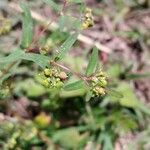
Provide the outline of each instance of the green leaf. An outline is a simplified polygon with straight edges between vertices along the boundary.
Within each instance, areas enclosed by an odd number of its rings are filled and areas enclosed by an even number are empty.
[[[111,88],[107,89],[107,91],[108,95],[112,98],[113,96],[113,98],[117,98],[118,99],[123,98],[123,97],[122,93],[113,89],[109,89]]]
[[[87,90],[83,89],[80,88],[76,90],[68,90],[70,91],[65,90],[61,90],[59,94],[60,97],[63,98],[68,98],[81,96],[85,95],[86,91]]]
[[[92,92],[89,90],[86,94],[85,98],[86,102],[90,101],[90,100],[92,96]]]
[[[22,57],[22,59],[32,61],[34,62],[42,68],[44,68],[49,65],[50,58],[46,56],[40,54],[28,53],[23,56],[25,57]]]
[[[0,63],[4,64],[7,63],[20,60],[24,54],[24,51],[21,50],[17,48],[13,50],[12,53],[5,57],[3,57],[0,59]]]
[[[37,97],[42,95],[46,93],[46,91],[44,87],[40,84],[36,83],[33,79],[29,79],[22,81],[16,84],[15,89],[14,88],[15,93],[20,93],[25,92],[27,96],[32,97]]]
[[[150,107],[145,105],[146,104],[141,104],[140,103],[139,108],[141,111],[142,112],[149,116],[150,116]]]
[[[34,62],[41,67],[44,68],[49,65],[49,62],[50,58],[46,56],[39,54],[30,53],[26,53],[20,49],[17,49],[14,51],[9,55],[0,59],[0,63],[8,63],[24,59],[25,60],[33,61]]]
[[[76,128],[72,127],[70,127],[70,128],[58,130],[54,135],[52,138],[56,143],[58,143],[64,147],[66,148],[64,149],[80,149],[80,147],[81,147],[85,144],[87,135],[83,134],[80,134]]]
[[[9,70],[8,73],[3,76],[0,80],[0,85],[13,74],[16,74],[16,70],[18,69],[18,65],[20,64],[20,61],[19,61],[13,65]],[[5,68],[9,67],[7,66],[11,64],[7,64],[8,65],[4,66],[4,68],[7,67]]]
[[[89,76],[93,74],[97,65],[98,61],[98,49],[97,48],[93,48],[93,49],[89,62],[88,67],[87,65],[86,75]]]
[[[119,103],[123,106],[133,108],[137,108],[139,106],[139,102],[137,98],[134,93],[134,92],[130,86],[129,85],[129,84],[122,82],[120,82],[118,88],[117,89],[121,94],[122,92],[123,97],[119,100]]]
[[[62,59],[64,56],[71,48],[77,39],[78,33],[73,33],[75,34],[70,35],[66,40],[61,46],[59,49],[59,52],[55,59],[58,60]]]
[[[114,64],[110,66],[109,67],[107,71],[107,75],[111,77],[112,78],[118,78],[122,72],[122,69],[120,64]]]
[[[23,29],[22,33],[21,46],[22,48],[26,48],[29,47],[30,43],[31,44],[33,36],[33,21],[31,15],[31,14],[27,5],[22,3],[20,4],[22,5],[20,5],[23,11],[22,24],[22,29]]]
[[[83,1],[81,0],[70,0],[70,2],[78,4],[83,3]]]
[[[142,78],[150,78],[150,73],[139,74],[135,74],[131,73],[132,74],[128,73],[126,76],[127,79],[131,79],[134,80]]]
[[[106,150],[113,150],[113,146],[112,139],[113,141],[111,134],[108,132],[104,132],[103,130],[102,134],[101,132],[98,138],[98,143],[102,144],[103,142],[103,148],[101,149]]]
[[[78,81],[77,81],[67,84],[64,88],[64,90],[70,91],[71,90],[76,90],[84,88],[84,81],[80,80]]]
[[[123,72],[125,74],[129,73],[132,69],[133,68],[133,64],[131,64],[126,68],[125,69]]]
[[[46,4],[50,5],[56,12],[60,12],[61,11],[61,7],[56,3],[52,0],[43,0]]]

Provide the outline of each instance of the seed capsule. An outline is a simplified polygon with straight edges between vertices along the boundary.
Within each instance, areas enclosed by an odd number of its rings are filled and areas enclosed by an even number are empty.
[[[59,78],[62,80],[68,79],[66,78],[68,77],[66,73],[62,71],[61,73],[60,71]]]
[[[93,90],[93,91],[97,97],[98,96],[105,95],[106,93],[104,88],[96,86]]]
[[[45,76],[52,76],[52,71],[49,69],[45,69],[44,72]]]
[[[42,47],[41,46],[39,50],[41,54],[45,55],[46,54],[49,52],[49,46],[46,45]]]
[[[104,79],[102,79],[98,82],[98,86],[99,85],[102,87],[106,87],[107,83],[108,82]]]

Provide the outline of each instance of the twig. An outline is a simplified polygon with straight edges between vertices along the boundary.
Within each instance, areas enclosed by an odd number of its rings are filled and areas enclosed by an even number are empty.
[[[96,46],[99,50],[109,54],[110,52],[111,54],[112,50],[106,46],[97,41],[95,41],[89,37],[85,36],[86,35],[79,34],[78,39],[80,41],[90,46]],[[50,20],[43,16],[32,10],[31,9],[31,14],[34,19],[38,21],[45,26],[49,24],[49,22],[51,22]],[[21,13],[22,11],[22,10],[19,6],[18,4],[13,3],[9,3],[8,5],[11,9]],[[59,26],[58,25],[56,22],[53,22],[50,24],[48,29],[50,30],[54,30],[58,29]]]
[[[88,77],[84,76],[83,76],[80,74],[76,72],[75,72],[69,68],[58,63],[54,61],[50,61],[50,64],[54,66],[56,66],[68,72],[70,72],[74,75],[82,80],[88,85],[89,85],[88,80],[89,80]]]

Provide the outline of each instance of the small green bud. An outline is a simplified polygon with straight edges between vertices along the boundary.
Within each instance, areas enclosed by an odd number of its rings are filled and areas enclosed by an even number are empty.
[[[59,75],[59,71],[55,68],[52,69],[52,74],[54,77],[58,77]]]
[[[48,79],[43,80],[43,83],[42,83],[45,87],[49,87],[50,84]]]
[[[98,83],[98,85],[103,86],[101,87],[106,87],[107,83],[108,82],[104,79],[101,79]]]
[[[0,35],[2,35],[8,33],[11,29],[11,21],[8,19],[1,17],[0,18]]]
[[[96,76],[97,77],[105,77],[106,79],[106,74],[103,72],[101,71],[97,73]]]
[[[105,89],[101,87],[97,86],[93,89],[94,95],[99,96],[107,94],[106,93]]]
[[[84,18],[83,16],[83,21],[81,25],[81,28],[84,29],[88,28],[92,26],[93,26],[94,22],[93,24],[93,19],[92,10],[90,8],[86,8],[85,11]]]
[[[52,76],[52,71],[49,69],[45,69],[44,72],[45,76]]]
[[[39,50],[41,54],[45,55],[46,54],[49,52],[49,46],[46,45],[42,47],[41,46]]]

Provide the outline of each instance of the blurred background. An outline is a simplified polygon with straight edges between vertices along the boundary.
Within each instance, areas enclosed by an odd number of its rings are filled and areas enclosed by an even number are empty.
[[[33,19],[33,42],[28,52],[45,54],[50,57],[65,40],[71,31],[77,30],[84,14],[84,9],[89,8],[92,10],[93,26],[86,29],[82,30],[82,36],[74,45],[69,52],[61,62],[61,63],[75,71],[84,74],[93,46],[95,41],[99,50],[99,65],[107,73],[109,86],[114,88],[117,92],[112,92],[108,95],[98,98],[99,97],[92,98],[87,102],[87,94],[84,89],[79,89],[72,91],[62,91],[59,89],[50,89],[43,86],[38,75],[43,70],[35,64],[26,60],[18,61],[13,67],[9,64],[0,63],[0,77],[3,81],[0,87],[0,149],[7,150],[81,150],[150,150],[150,128],[149,124],[150,108],[149,110],[150,98],[150,0],[85,0],[83,4],[81,0],[26,0],[22,1],[16,0],[0,0],[0,58],[7,56],[19,45],[22,34],[22,11],[20,8],[20,2],[23,2],[29,6]],[[62,8],[60,13],[58,8]]]

